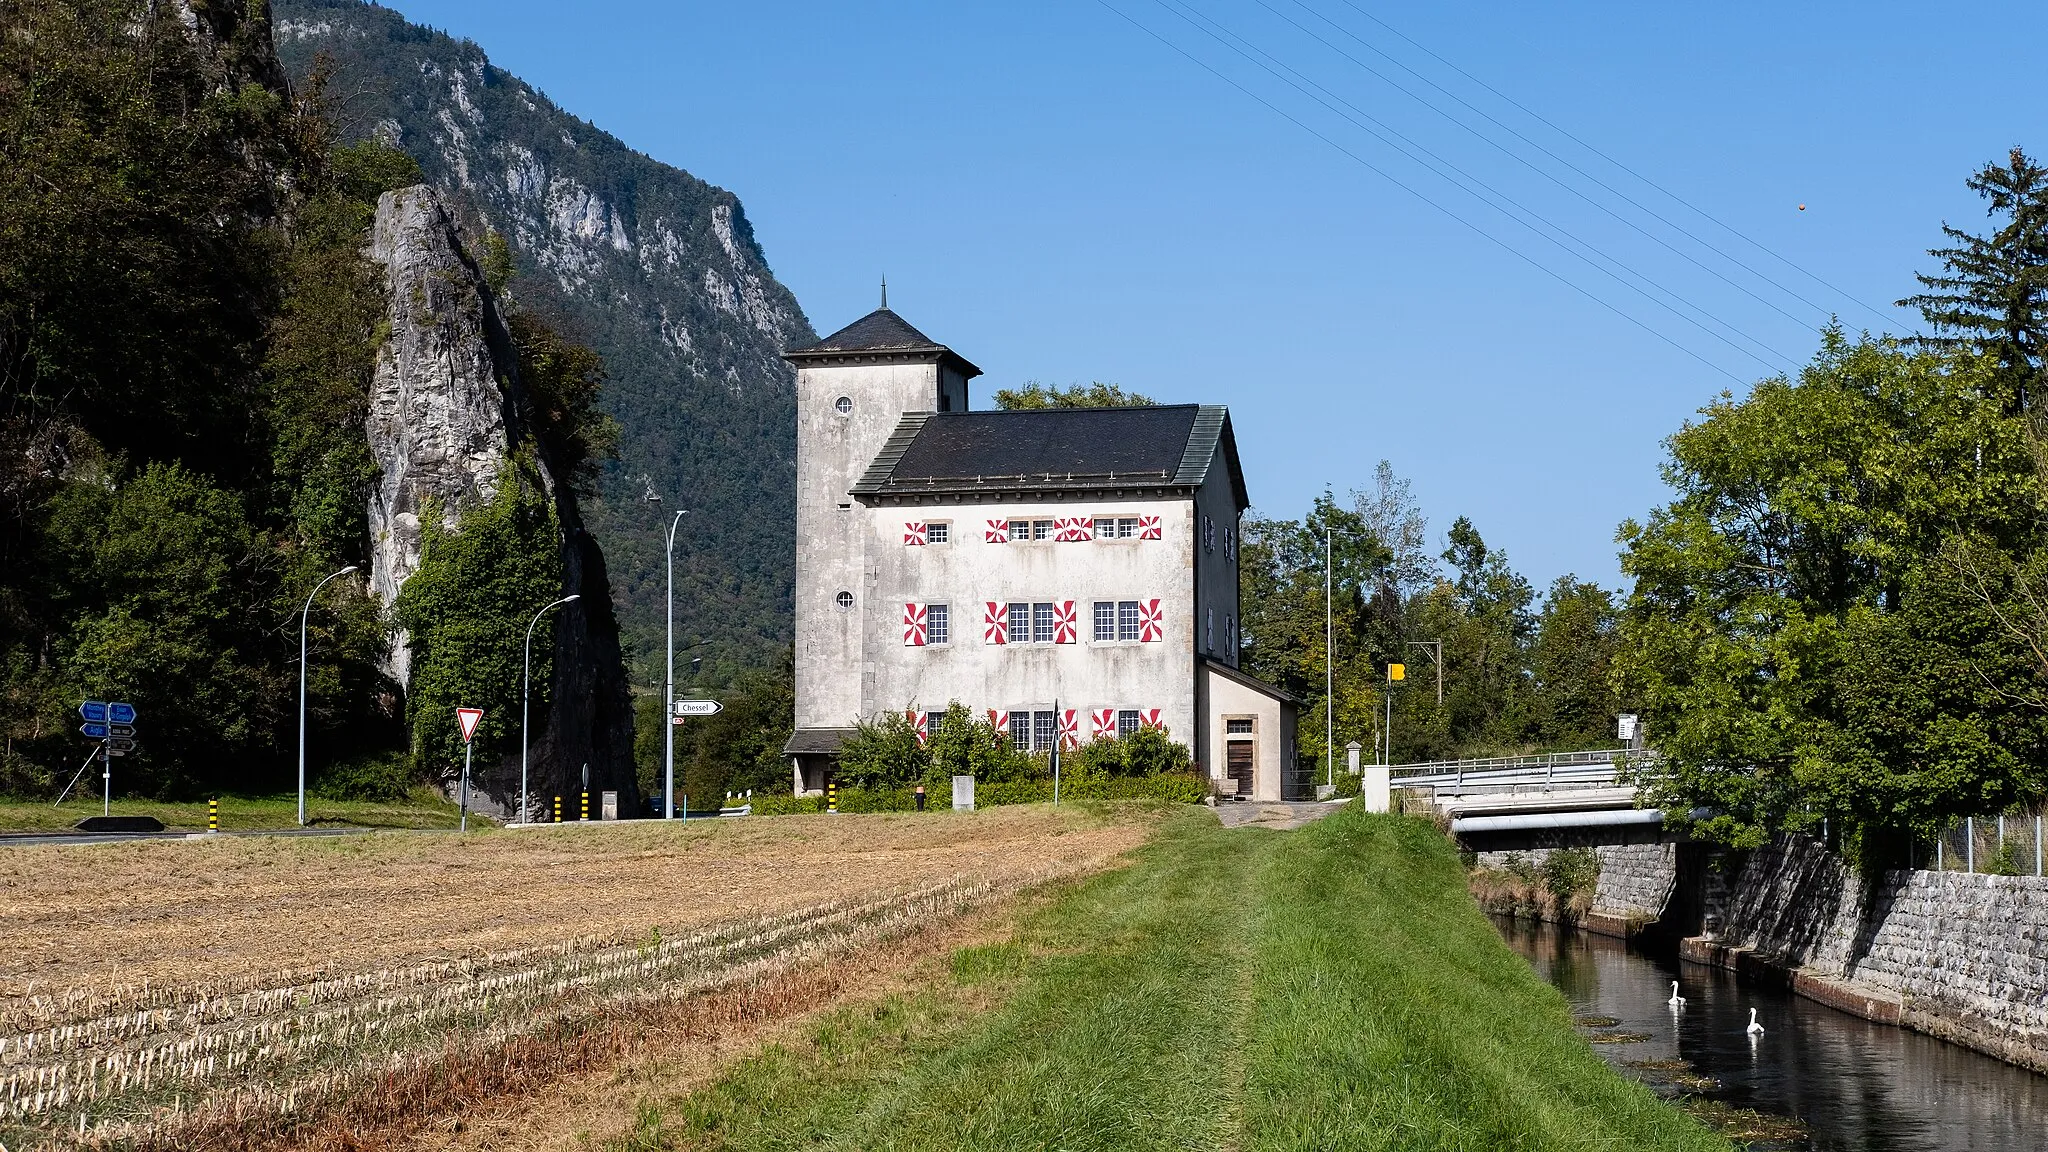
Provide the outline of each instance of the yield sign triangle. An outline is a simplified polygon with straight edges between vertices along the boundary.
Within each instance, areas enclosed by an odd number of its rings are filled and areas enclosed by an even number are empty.
[[[483,715],[483,710],[474,708],[457,708],[457,715],[462,737],[465,743],[470,742]]]

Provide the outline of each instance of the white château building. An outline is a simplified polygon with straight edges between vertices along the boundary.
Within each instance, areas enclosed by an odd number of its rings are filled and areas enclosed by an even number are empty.
[[[1013,411],[970,411],[968,383],[980,370],[883,307],[815,344],[785,354],[797,369],[798,428],[795,623],[795,732],[787,748],[798,793],[823,790],[839,747],[857,720],[904,712],[922,727],[955,700],[991,718],[1019,745],[1037,751],[1154,726],[1186,745],[1223,792],[1274,800],[1293,788],[1295,702],[1238,670],[1238,530],[1248,499],[1226,408],[1208,405]]]

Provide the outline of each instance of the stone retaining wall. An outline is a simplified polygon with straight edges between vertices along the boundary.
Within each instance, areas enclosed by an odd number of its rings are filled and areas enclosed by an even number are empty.
[[[1690,956],[1732,967],[1759,964],[1784,971],[1800,992],[1875,1019],[1891,1019],[2037,1069],[2048,1070],[2048,879],[1899,870],[1867,884],[1814,840],[1787,837],[1748,854],[1730,875],[1725,905],[1708,911],[1720,915],[1716,931],[1687,950]]]
[[[1597,919],[1584,925],[1605,932],[1604,924],[1655,921],[1662,913],[1676,884],[1676,847],[1667,843],[1594,847],[1600,868],[1592,906]],[[1554,849],[1536,849],[1520,852],[1479,852],[1476,860],[1480,867],[1506,868],[1515,856],[1540,868]]]

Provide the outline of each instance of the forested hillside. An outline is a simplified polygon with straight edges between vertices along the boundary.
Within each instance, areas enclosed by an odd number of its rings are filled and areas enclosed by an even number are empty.
[[[517,765],[522,629],[550,598],[590,591],[537,634],[529,738],[543,787],[583,762],[631,787],[629,701],[599,554],[582,527],[572,485],[606,450],[612,428],[590,408],[599,362],[531,310],[507,307],[485,278],[488,238],[453,227],[414,161],[380,142],[339,142],[319,82],[290,87],[274,52],[266,6],[20,0],[6,4],[0,47],[0,735],[0,792],[52,797],[91,747],[76,732],[81,697],[118,697],[139,707],[137,746],[116,764],[114,792],[164,795],[281,790],[295,777],[301,619],[307,621],[307,747],[316,790],[385,795],[454,773],[453,704],[485,706],[477,775],[501,799],[507,761]]]
[[[814,335],[792,295],[775,280],[734,195],[648,157],[559,108],[533,87],[491,65],[480,47],[410,23],[395,11],[350,0],[283,0],[275,5],[278,52],[294,79],[303,83],[319,65],[328,68],[333,115],[346,139],[372,138],[398,147],[475,220],[506,237],[517,268],[509,289],[522,308],[542,316],[603,355],[606,378],[599,403],[621,428],[617,459],[603,465],[583,512],[605,551],[640,684],[658,684],[665,531],[675,510],[690,509],[676,538],[677,645],[704,659],[705,677],[725,681],[741,667],[775,667],[788,643],[794,550],[787,530],[794,508],[794,376],[778,354]]]

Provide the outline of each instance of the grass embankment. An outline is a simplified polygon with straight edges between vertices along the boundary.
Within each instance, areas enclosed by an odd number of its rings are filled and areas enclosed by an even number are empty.
[[[421,789],[398,801],[352,801],[307,797],[308,824],[315,827],[358,827],[384,829],[450,829],[458,824],[458,808],[429,789]],[[0,801],[0,832],[54,832],[71,830],[81,819],[108,811],[97,794],[67,798],[61,806],[42,801]],[[223,796],[219,807],[222,832],[283,829],[297,826],[297,799],[295,793],[276,796]],[[111,802],[111,815],[152,815],[172,830],[200,832],[208,828],[208,805],[206,800],[172,802],[118,797]],[[488,820],[472,819],[472,830],[488,824]]]
[[[1177,816],[1129,868],[1086,882],[1023,923],[1012,941],[957,953],[945,985],[830,1015],[803,1042],[766,1049],[702,1090],[646,1103],[638,1130],[615,1148],[1104,1149],[1727,1149],[1720,1139],[1609,1070],[1574,1031],[1565,1001],[1501,942],[1470,899],[1456,856],[1437,831],[1418,821],[1347,811],[1294,834],[1220,830],[1204,815]]]

